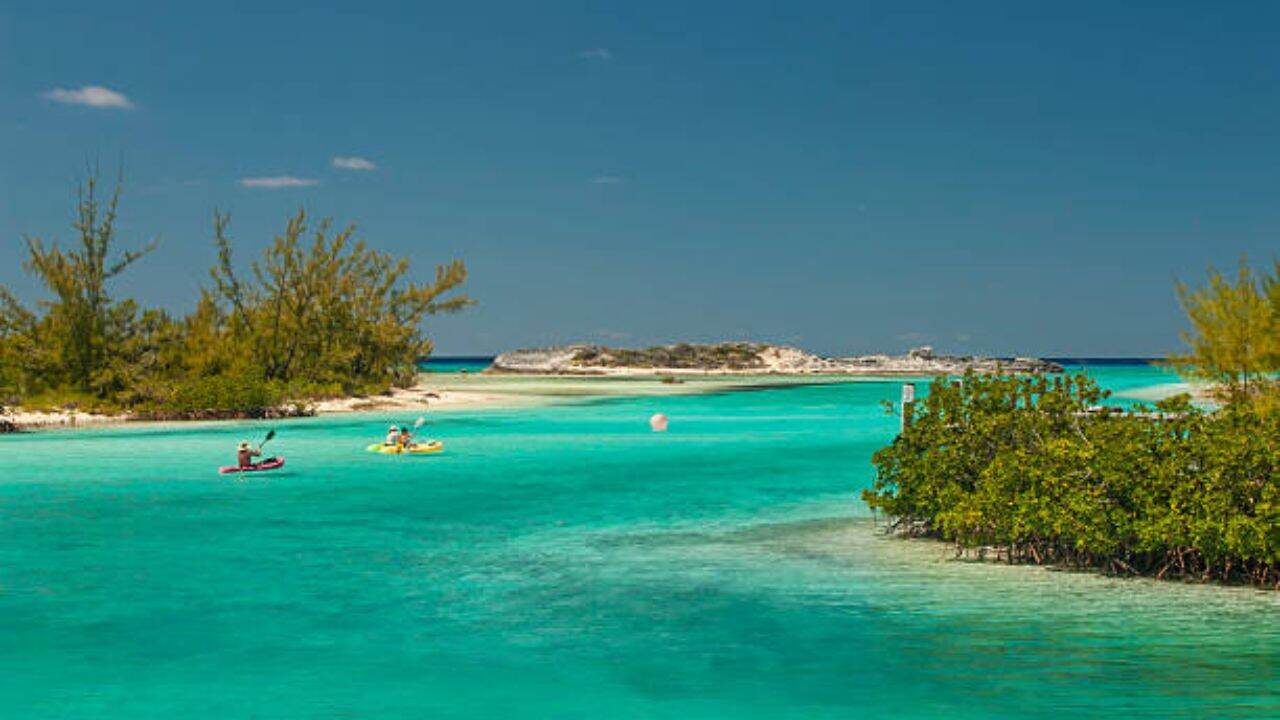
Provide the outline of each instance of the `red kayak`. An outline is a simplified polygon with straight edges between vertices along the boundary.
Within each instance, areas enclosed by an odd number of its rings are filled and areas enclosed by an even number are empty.
[[[225,474],[244,473],[268,471],[279,469],[284,466],[286,460],[282,457],[271,457],[246,467],[232,466],[223,466],[219,468],[219,474]]]

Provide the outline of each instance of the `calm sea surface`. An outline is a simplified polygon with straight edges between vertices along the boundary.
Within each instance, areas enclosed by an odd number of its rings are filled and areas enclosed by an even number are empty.
[[[1280,600],[1278,594],[953,561],[941,545],[885,538],[856,494],[871,481],[870,455],[897,427],[878,402],[898,397],[899,384],[861,382],[697,396],[610,399],[529,409],[435,414],[424,431],[448,444],[442,456],[397,459],[363,452],[396,417],[374,414],[286,422],[268,449],[289,458],[285,472],[242,480],[217,476],[239,439],[262,436],[259,424],[155,426],[0,437],[0,716],[19,718],[431,718],[1280,717]],[[1177,379],[1163,370],[1133,365],[1094,365],[1089,371],[1126,397],[1151,398]],[[658,410],[672,418],[667,434],[652,434],[645,420]]]

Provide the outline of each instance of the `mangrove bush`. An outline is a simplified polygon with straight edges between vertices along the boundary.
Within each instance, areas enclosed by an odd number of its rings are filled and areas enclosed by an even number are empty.
[[[1213,410],[1201,410],[1185,395],[1129,411],[1103,405],[1108,395],[1087,377],[1028,377],[968,375],[961,380],[939,379],[913,408],[900,436],[873,456],[877,479],[862,495],[871,508],[887,513],[901,531],[940,538],[1017,562],[1051,563],[1130,574],[1246,582],[1280,588],[1280,392],[1275,377],[1280,368],[1280,267],[1258,277],[1244,265],[1234,279],[1213,272],[1204,288],[1177,288],[1189,320],[1188,352],[1171,360],[1189,376],[1208,383],[1209,396],[1218,400]]]
[[[960,382],[937,380],[916,407],[909,424],[895,441],[875,454],[876,481],[862,496],[870,506],[895,518],[896,526],[908,532],[942,538],[965,548],[992,550],[1009,561],[1062,564],[1128,574],[1243,581],[1274,586],[1280,581],[1280,413],[1241,404],[1206,414],[1181,395],[1138,414],[1096,405],[1106,396],[1089,377],[1016,377],[968,375]]]

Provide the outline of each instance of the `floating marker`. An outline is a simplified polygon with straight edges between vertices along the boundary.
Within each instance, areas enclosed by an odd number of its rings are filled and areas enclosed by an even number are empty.
[[[668,426],[668,417],[662,413],[657,413],[652,415],[649,421],[651,429],[655,432],[663,432],[667,430]]]

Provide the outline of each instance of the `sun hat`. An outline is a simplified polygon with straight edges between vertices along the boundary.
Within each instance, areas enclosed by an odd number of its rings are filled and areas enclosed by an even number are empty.
[[[240,441],[239,445],[239,449],[246,449],[250,446],[248,442],[246,441]]]

